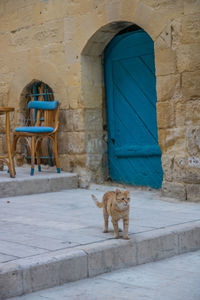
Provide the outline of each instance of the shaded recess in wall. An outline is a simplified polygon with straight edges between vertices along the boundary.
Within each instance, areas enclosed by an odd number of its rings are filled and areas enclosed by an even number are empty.
[[[116,34],[118,35],[122,35],[122,34],[134,31],[140,30],[143,29],[135,24],[132,24],[132,25],[125,28]]]
[[[52,88],[50,87],[45,83],[41,81],[37,80],[33,80],[24,88],[21,97],[21,103],[23,114],[23,125],[28,126],[33,126],[36,120],[36,111],[30,110],[28,108],[28,102],[31,101],[54,101],[54,94]],[[51,141],[48,139],[44,139],[42,143],[41,152],[40,156],[42,164],[48,164],[51,166],[55,165],[52,148],[53,147]],[[23,142],[22,147],[22,155],[27,163],[30,163],[31,157],[30,158],[29,148],[28,148],[26,143]],[[43,117],[42,115],[40,120],[41,122],[43,121]]]

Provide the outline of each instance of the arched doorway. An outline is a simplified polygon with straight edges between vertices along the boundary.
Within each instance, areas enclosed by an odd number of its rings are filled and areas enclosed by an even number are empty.
[[[152,40],[148,34],[142,30],[135,30],[137,31],[128,32],[117,36],[110,42],[105,51],[104,60],[105,58],[105,77],[108,131],[108,146],[109,168],[109,174],[112,180],[119,182],[143,186],[149,186],[155,188],[160,188],[162,183],[163,173],[161,163],[161,151],[158,142],[156,104],[156,83],[154,57],[154,45]]]

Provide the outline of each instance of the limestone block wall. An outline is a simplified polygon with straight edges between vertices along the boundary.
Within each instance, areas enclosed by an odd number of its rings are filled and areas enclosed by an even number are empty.
[[[162,190],[165,195],[177,197],[184,200],[200,201],[200,140],[199,136],[200,128],[200,86],[199,82],[200,64],[199,52],[200,48],[200,0],[69,0],[0,0],[0,105],[8,105],[16,107],[12,123],[12,127],[22,123],[23,107],[23,101],[22,92],[27,85],[34,80],[41,80],[52,88],[55,96],[61,103],[60,125],[59,132],[59,151],[61,163],[63,170],[79,172],[81,185],[86,185],[91,181],[101,182],[106,179],[108,173],[107,158],[105,103],[103,69],[103,57],[104,49],[112,38],[121,30],[135,23],[145,30],[154,41],[157,84],[157,115],[159,142],[162,150],[162,161],[164,176]],[[3,130],[0,125],[0,150],[3,143],[4,137]]]
[[[200,116],[199,112],[200,106],[200,91],[199,87],[200,79],[200,43],[199,39],[200,33],[200,1],[183,1],[183,10],[181,15],[168,23],[163,31],[155,41],[156,72],[157,78],[157,95],[158,99],[157,106],[157,117],[159,132],[159,141],[162,151],[162,163],[164,174],[164,181],[162,186],[162,190],[165,195],[172,195],[185,200],[200,201],[200,151],[199,134]]]

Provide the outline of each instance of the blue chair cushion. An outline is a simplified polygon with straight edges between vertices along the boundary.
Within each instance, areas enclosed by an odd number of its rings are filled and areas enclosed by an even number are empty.
[[[15,132],[22,132],[37,133],[49,133],[53,131],[55,129],[51,127],[37,126],[29,126],[27,127],[19,127],[15,128]]]

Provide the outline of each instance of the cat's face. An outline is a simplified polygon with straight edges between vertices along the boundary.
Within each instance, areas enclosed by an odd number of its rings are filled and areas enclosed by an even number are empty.
[[[127,191],[122,191],[118,189],[116,189],[116,203],[119,208],[119,209],[123,210],[128,208],[130,203],[130,195],[129,191],[125,190]]]

